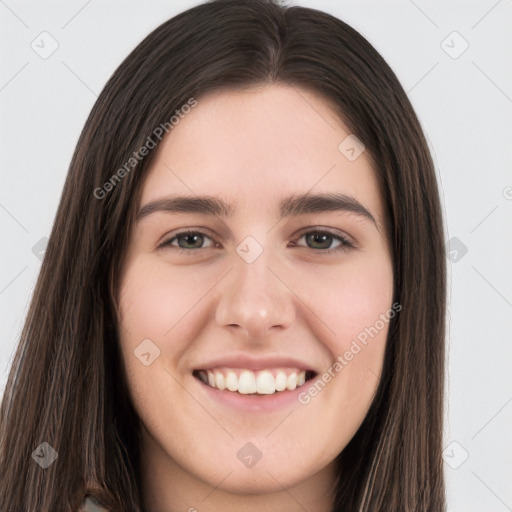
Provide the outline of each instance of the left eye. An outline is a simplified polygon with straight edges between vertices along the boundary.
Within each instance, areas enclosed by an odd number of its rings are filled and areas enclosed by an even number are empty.
[[[304,233],[300,236],[299,240],[304,237],[308,242],[315,244],[319,244],[322,246],[315,248],[321,249],[325,252],[329,253],[341,250],[345,250],[348,248],[353,247],[353,244],[345,237],[340,235],[336,235],[332,233],[325,231],[311,231]],[[339,242],[338,246],[334,248],[330,248],[333,240],[335,240]]]
[[[172,246],[181,251],[190,252],[195,249],[201,249],[211,247],[216,245],[210,237],[203,233],[198,231],[185,231],[177,234],[171,238],[163,242],[159,247],[160,248]],[[346,249],[354,246],[346,237],[325,231],[310,231],[300,235],[299,240],[305,237],[306,243],[320,244],[320,247],[309,247],[313,249],[321,249],[323,253],[328,253]],[[206,238],[213,242],[207,247],[200,247]],[[331,248],[332,241],[335,240],[339,242],[337,247]],[[175,241],[179,241],[176,247]]]

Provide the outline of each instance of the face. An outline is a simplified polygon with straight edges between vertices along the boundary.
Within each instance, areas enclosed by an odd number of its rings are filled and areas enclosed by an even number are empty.
[[[320,96],[295,88],[273,85],[248,90],[218,92],[202,98],[162,142],[142,189],[139,216],[132,232],[123,267],[119,299],[119,335],[131,398],[143,425],[145,465],[190,482],[198,481],[232,493],[265,493],[299,485],[322,475],[323,482],[334,478],[334,459],[350,441],[367,413],[381,373],[393,295],[392,259],[386,241],[383,202],[374,170],[367,155],[354,142],[346,128]],[[215,202],[198,201],[203,195]],[[192,201],[176,201],[179,196]]]

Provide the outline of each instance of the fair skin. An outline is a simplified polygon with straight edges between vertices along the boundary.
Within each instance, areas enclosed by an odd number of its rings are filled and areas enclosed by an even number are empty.
[[[146,209],[134,226],[123,264],[119,300],[120,341],[132,402],[142,422],[142,484],[145,508],[150,512],[331,511],[337,458],[362,423],[380,380],[388,323],[322,388],[305,404],[304,393],[347,351],[358,334],[376,322],[392,305],[393,283],[392,260],[386,239],[383,204],[375,173],[365,152],[352,162],[337,148],[350,132],[320,97],[304,90],[280,85],[268,85],[244,91],[220,91],[198,99],[198,104],[163,141],[145,181],[139,208],[172,195],[192,197],[208,195],[232,205],[232,215],[166,211],[161,204]],[[279,370],[292,380],[304,370],[314,377],[297,388],[266,394],[215,389],[201,380],[198,371],[211,369],[224,375],[232,370],[238,378],[245,368],[256,377],[266,368],[277,383]],[[281,216],[279,204],[286,197],[303,194],[340,193],[361,205],[360,211],[336,210]],[[160,355],[146,366],[133,352],[147,338],[145,353],[160,349]],[[175,236],[189,227],[195,235]]]

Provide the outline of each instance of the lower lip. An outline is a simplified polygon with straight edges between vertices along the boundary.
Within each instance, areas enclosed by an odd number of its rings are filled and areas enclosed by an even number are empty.
[[[246,395],[236,392],[224,391],[211,387],[195,377],[193,377],[210,398],[220,404],[231,408],[249,412],[274,411],[280,410],[294,404],[301,404],[298,400],[299,394],[307,390],[309,381],[294,390],[288,390],[267,395]]]

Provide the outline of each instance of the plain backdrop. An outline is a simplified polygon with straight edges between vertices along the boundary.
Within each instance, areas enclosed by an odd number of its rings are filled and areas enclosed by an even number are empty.
[[[355,28],[371,42],[395,71],[419,116],[433,154],[441,188],[449,250],[449,325],[445,464],[448,486],[449,512],[504,512],[512,510],[512,377],[511,373],[512,281],[512,172],[512,41],[512,0],[450,1],[403,0],[389,1],[299,0],[292,3],[330,12]],[[40,265],[74,147],[86,119],[106,81],[129,52],[155,27],[198,1],[118,1],[80,0],[54,1],[0,0],[0,131],[0,234],[1,238],[0,283],[0,393],[4,387]]]

